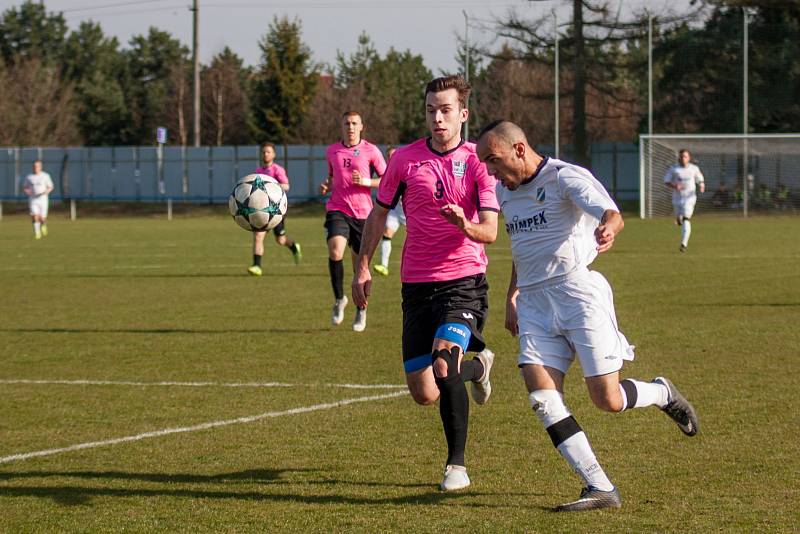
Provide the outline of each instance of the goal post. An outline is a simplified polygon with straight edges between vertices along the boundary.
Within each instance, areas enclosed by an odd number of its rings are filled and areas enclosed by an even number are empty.
[[[678,152],[686,148],[691,154],[691,162],[699,167],[705,178],[705,193],[698,193],[696,213],[723,213],[747,216],[751,213],[800,213],[800,134],[724,134],[708,135],[702,134],[676,135],[640,135],[640,217],[645,218],[672,215],[672,190],[664,184],[664,178],[670,167],[678,162]]]

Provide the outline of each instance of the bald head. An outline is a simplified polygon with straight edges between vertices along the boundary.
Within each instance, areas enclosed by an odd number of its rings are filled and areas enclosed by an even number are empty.
[[[498,120],[487,125],[481,132],[479,136],[479,140],[486,136],[488,140],[495,142],[499,141],[505,143],[512,145],[518,143],[524,143],[529,146],[527,138],[523,130],[517,125],[512,122],[505,120]]]
[[[506,120],[499,120],[488,124],[479,135],[477,147],[477,152],[480,160],[486,164],[488,172],[503,184],[508,189],[515,190],[533,174],[542,158],[531,147],[524,132],[518,125]]]

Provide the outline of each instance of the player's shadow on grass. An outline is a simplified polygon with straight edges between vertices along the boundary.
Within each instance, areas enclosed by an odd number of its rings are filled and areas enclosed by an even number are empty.
[[[107,334],[111,333],[132,334],[239,334],[242,330],[224,330],[172,328],[154,328],[150,329],[136,328],[127,329],[123,328],[98,329],[94,328],[0,328],[0,332],[35,333],[51,333],[84,334],[88,333]],[[311,334],[328,331],[330,329],[326,326],[317,328],[261,328],[259,332],[281,334]]]
[[[400,484],[395,483],[346,481],[331,479],[320,481],[298,480],[284,477],[293,473],[319,473],[314,469],[259,469],[212,475],[145,473],[131,473],[116,471],[52,471],[0,472],[0,481],[6,482],[17,479],[58,478],[75,478],[106,481],[115,480],[166,484],[164,488],[131,488],[127,483],[125,488],[68,486],[0,486],[0,497],[32,497],[49,498],[60,504],[72,506],[88,506],[95,497],[167,497],[205,499],[231,499],[263,502],[319,504],[387,505],[435,505],[457,500],[459,505],[480,508],[513,508],[520,503],[496,504],[484,502],[484,498],[509,497],[528,498],[537,497],[536,493],[497,493],[474,491],[459,493],[444,493],[437,490],[435,485],[418,483]],[[312,484],[328,484],[332,486],[382,486],[388,488],[408,488],[423,492],[393,497],[376,497],[372,498],[338,494],[324,495],[313,495],[282,492],[274,493],[255,491],[237,491],[230,489],[231,484],[263,484],[267,486],[291,484],[301,486]],[[174,488],[175,484],[201,484],[222,485],[225,489]]]
[[[252,278],[245,274],[235,273],[141,273],[135,272],[129,273],[70,274],[62,275],[66,278],[99,279],[119,279],[142,278],[150,278],[154,279],[165,278],[241,278],[243,279]],[[297,273],[280,271],[278,272],[268,272],[263,278],[300,278],[305,277],[324,278],[328,277],[328,273]]]

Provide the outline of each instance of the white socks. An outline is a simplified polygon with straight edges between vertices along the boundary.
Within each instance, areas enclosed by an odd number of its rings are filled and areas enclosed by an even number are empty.
[[[626,379],[620,382],[620,392],[622,396],[624,405],[623,409],[639,408],[651,406],[655,405],[661,408],[665,407],[669,401],[669,390],[665,385],[657,382],[646,382],[630,379]]]
[[[603,470],[596,458],[586,435],[583,430],[567,439],[558,445],[557,449],[573,469],[577,473],[581,476],[587,485],[594,487],[602,491],[611,491],[614,487]]]
[[[689,219],[684,219],[681,226],[681,243],[684,247],[688,246],[689,239],[691,234],[691,223]]]
[[[392,248],[391,239],[381,239],[381,263],[383,266],[388,268],[389,260],[391,253]]]

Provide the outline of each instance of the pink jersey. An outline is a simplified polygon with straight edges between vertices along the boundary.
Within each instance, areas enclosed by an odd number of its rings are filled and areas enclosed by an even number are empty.
[[[467,238],[458,227],[450,223],[438,212],[445,204],[456,204],[462,207],[467,218],[473,222],[479,222],[478,212],[484,210],[500,212],[495,192],[496,183],[476,154],[475,144],[464,142],[456,148],[443,154],[437,153],[430,147],[428,139],[422,139],[395,151],[378,190],[377,203],[386,208],[393,208],[401,198],[407,221],[407,235],[402,255],[401,278],[402,282],[423,282],[448,281],[485,272],[488,261],[484,251],[484,246]]]
[[[281,166],[273,162],[273,163],[267,166],[263,166],[256,169],[253,173],[259,174],[263,174],[274,178],[281,184],[289,184],[288,176],[287,175],[285,169]]]
[[[326,156],[328,162],[329,174],[332,178],[330,199],[326,203],[326,211],[339,211],[356,219],[366,219],[372,208],[371,188],[353,183],[352,178],[353,171],[358,170],[362,177],[371,177],[373,173],[382,176],[386,169],[386,163],[380,150],[374,145],[362,139],[358,144],[348,148],[341,141],[327,147]]]

